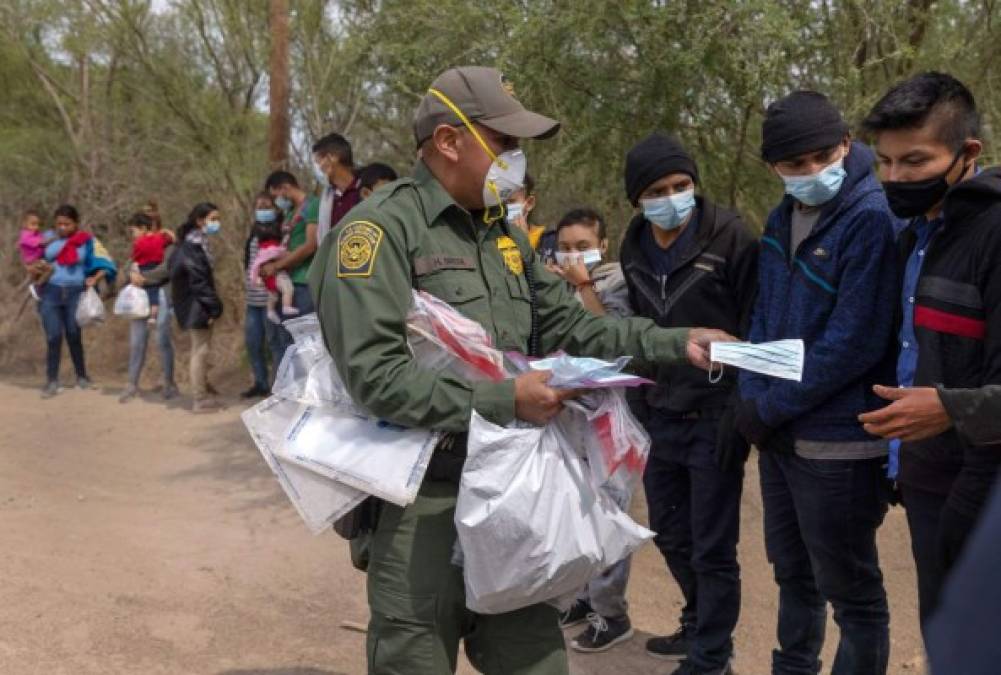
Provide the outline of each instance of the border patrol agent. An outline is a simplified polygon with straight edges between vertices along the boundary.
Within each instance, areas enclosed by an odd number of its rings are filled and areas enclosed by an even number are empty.
[[[505,226],[503,203],[521,184],[526,166],[517,139],[551,137],[560,123],[525,109],[499,71],[482,67],[451,68],[436,79],[417,111],[413,128],[421,153],[413,177],[390,183],[352,210],[324,241],[309,276],[325,342],[353,398],[377,416],[402,426],[432,428],[451,433],[436,451],[416,501],[406,509],[383,503],[371,536],[368,567],[368,597],[371,613],[367,642],[368,672],[383,675],[434,675],[455,672],[460,639],[471,662],[484,673],[500,675],[562,674],[569,671],[556,608],[541,604],[500,615],[476,615],[466,609],[461,568],[451,564],[456,535],[453,518],[469,420],[473,410],[502,426],[519,419],[542,425],[559,412],[562,400],[574,393],[548,388],[549,373],[531,373],[501,382],[470,382],[450,373],[425,370],[413,360],[407,347],[405,324],[413,287],[434,294],[486,328],[498,348],[539,355],[562,349],[579,356],[614,357],[629,354],[652,363],[677,363],[687,359],[706,368],[708,342],[730,337],[720,331],[659,328],[647,319],[613,320],[591,315],[567,290],[561,279],[547,271],[520,230]]]

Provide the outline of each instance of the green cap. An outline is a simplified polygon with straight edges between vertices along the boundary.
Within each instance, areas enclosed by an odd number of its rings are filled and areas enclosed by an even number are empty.
[[[463,123],[457,114],[431,90],[439,92],[456,106],[469,119],[500,133],[517,138],[543,139],[553,136],[560,128],[560,122],[526,109],[514,96],[514,88],[498,69],[475,66],[464,66],[449,69],[436,78],[416,111],[414,122],[415,139],[418,145],[432,135],[436,127],[443,124],[457,127]]]

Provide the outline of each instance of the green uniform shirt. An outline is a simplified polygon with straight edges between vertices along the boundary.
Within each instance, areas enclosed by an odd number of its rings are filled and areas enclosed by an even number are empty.
[[[400,425],[452,431],[466,431],[473,408],[496,424],[506,425],[515,418],[514,382],[469,382],[451,373],[426,370],[413,360],[407,347],[405,323],[413,287],[432,293],[486,328],[499,349],[525,352],[531,331],[530,294],[522,263],[533,266],[537,292],[540,344],[545,355],[560,348],[573,355],[612,358],[629,354],[651,363],[684,361],[687,329],[663,329],[643,318],[617,319],[592,315],[577,301],[562,280],[548,271],[519,228],[505,229],[502,219],[488,227],[456,204],[421,161],[412,179],[399,180],[355,207],[322,242],[308,279],[327,347],[351,396],[374,415]]]
[[[314,196],[308,196],[300,207],[292,211],[286,223],[286,228],[289,232],[287,247],[290,253],[306,243],[307,228],[309,224],[318,224],[319,218],[319,199]],[[297,267],[288,271],[293,284],[307,284],[311,265],[315,254],[302,261]]]

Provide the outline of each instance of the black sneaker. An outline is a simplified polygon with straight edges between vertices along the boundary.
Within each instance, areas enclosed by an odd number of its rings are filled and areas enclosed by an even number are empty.
[[[646,650],[649,655],[658,658],[676,660],[682,659],[688,654],[688,649],[687,630],[685,626],[681,626],[674,634],[667,636],[661,636],[650,638],[646,643]]]
[[[267,396],[271,393],[265,388],[255,385],[240,393],[240,398],[244,399],[263,397]]]
[[[729,662],[721,668],[709,669],[700,669],[693,664],[687,659],[683,659],[678,668],[674,671],[672,675],[733,675],[733,671]]]
[[[565,629],[588,622],[588,615],[594,611],[586,600],[577,599],[574,603],[568,610],[560,615],[560,620],[559,624],[561,629]]]
[[[585,653],[606,651],[614,646],[631,638],[634,633],[630,620],[626,617],[619,619],[607,618],[593,612],[586,617],[590,624],[587,629],[571,642],[571,646],[574,650]]]

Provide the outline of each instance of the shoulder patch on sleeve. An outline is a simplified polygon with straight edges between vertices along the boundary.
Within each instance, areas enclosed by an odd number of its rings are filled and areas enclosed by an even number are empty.
[[[366,277],[371,276],[384,233],[381,227],[371,222],[359,220],[351,222],[339,229],[337,241],[338,254],[337,278]]]

